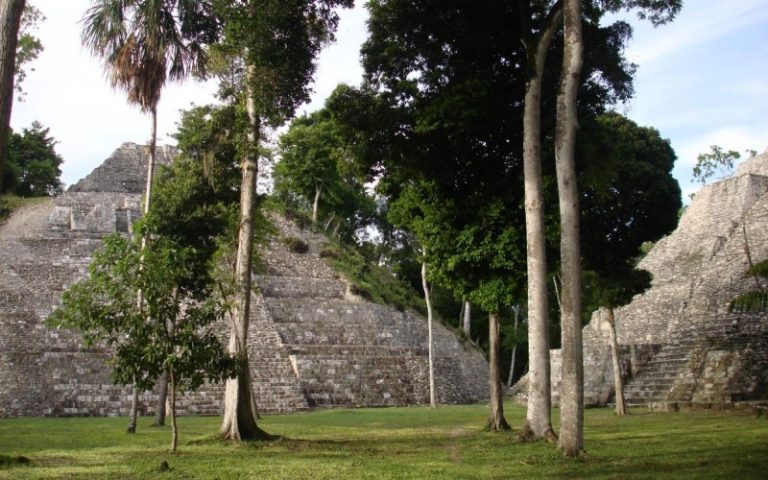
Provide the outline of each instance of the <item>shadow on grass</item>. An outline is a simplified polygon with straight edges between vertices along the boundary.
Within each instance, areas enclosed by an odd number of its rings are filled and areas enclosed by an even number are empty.
[[[31,460],[27,457],[23,456],[12,456],[0,455],[0,467],[24,465],[28,465],[31,464]]]

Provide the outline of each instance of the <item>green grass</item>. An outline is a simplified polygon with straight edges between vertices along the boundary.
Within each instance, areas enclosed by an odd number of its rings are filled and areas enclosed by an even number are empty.
[[[32,205],[49,199],[51,197],[35,197],[25,198],[10,194],[2,194],[0,197],[0,224],[15,210],[26,205]]]
[[[571,478],[654,479],[660,478],[731,479],[765,478],[768,467],[768,424],[752,416],[733,412],[639,413],[620,419],[604,408],[586,411],[586,455],[579,459],[564,459],[553,446],[545,443],[523,444],[516,442],[514,432],[501,434],[482,432],[487,408],[482,405],[441,407],[436,410],[420,407],[383,409],[323,410],[310,413],[265,417],[260,424],[266,431],[283,437],[278,441],[237,444],[224,443],[214,439],[220,419],[209,417],[186,417],[179,419],[181,439],[179,454],[169,454],[169,428],[149,428],[150,418],[141,419],[137,435],[124,434],[126,419],[102,418],[36,419],[0,419],[0,454],[8,459],[29,458],[29,463],[14,461],[0,464],[0,479],[77,478],[107,479],[111,478],[316,479],[458,478],[462,479],[517,478]],[[507,407],[508,419],[518,429],[523,422],[524,410],[518,407]],[[167,460],[171,470],[160,473],[160,464]]]

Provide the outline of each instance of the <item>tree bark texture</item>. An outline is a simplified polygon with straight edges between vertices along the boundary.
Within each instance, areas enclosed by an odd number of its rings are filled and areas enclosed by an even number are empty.
[[[144,216],[148,215],[150,209],[152,186],[154,175],[155,158],[156,154],[157,120],[157,109],[154,105],[151,110],[151,132],[150,143],[147,154],[147,168],[143,212]],[[137,404],[138,390],[134,386],[134,398],[131,405],[131,421],[128,428],[128,433],[135,433],[137,411],[136,413]],[[144,258],[143,253],[147,246],[148,240],[148,235],[143,232],[141,240],[141,255],[139,261],[139,270],[143,269]],[[140,288],[137,293],[137,306],[141,311],[143,308],[143,292]],[[145,321],[152,322],[151,318],[147,317]]]
[[[467,337],[471,339],[471,302],[465,300],[463,311],[463,319],[462,323],[463,327],[463,330]]]
[[[241,210],[235,272],[236,290],[229,347],[229,351],[239,359],[240,367],[238,377],[226,380],[224,407],[224,416],[220,433],[223,438],[237,441],[264,438],[268,435],[256,425],[257,413],[253,396],[248,358],[247,338],[249,329],[249,321],[251,298],[251,275],[254,227],[253,220],[255,206],[258,169],[258,143],[260,136],[260,123],[255,110],[255,104],[249,85],[248,87],[247,110],[251,127],[248,133],[248,147],[242,163]],[[253,81],[253,67],[248,67],[247,86]]]
[[[169,379],[168,372],[164,371],[158,381],[158,397],[157,399],[154,426],[165,426],[166,410],[166,404],[168,397],[168,389]]]
[[[562,377],[561,382],[561,427],[558,445],[566,456],[578,456],[583,450],[583,420],[584,408],[583,385],[583,354],[581,324],[581,276],[579,226],[579,203],[575,167],[575,147],[578,124],[577,111],[577,96],[583,59],[583,49],[581,15],[581,0],[564,0],[564,56],[557,102],[556,144],[555,151],[560,214],[562,282],[561,301],[562,305],[561,316]]]
[[[551,421],[551,388],[549,323],[548,316],[546,243],[545,239],[541,141],[541,102],[542,80],[547,52],[562,16],[560,8],[553,7],[544,29],[535,37],[529,39],[526,46],[527,58],[527,75],[523,122],[524,136],[523,150],[524,172],[528,294],[528,336],[529,362],[526,424],[523,429],[522,439],[544,439],[551,440],[555,438]]]
[[[507,383],[507,387],[511,387],[514,378],[515,362],[516,358],[517,342],[517,336],[519,321],[519,308],[515,308],[514,315],[514,326],[513,333],[515,337],[515,343],[512,350],[510,362],[510,367],[508,379]]]
[[[487,425],[487,429],[491,431],[501,431],[511,429],[503,414],[503,390],[501,376],[499,352],[500,354],[499,313],[489,313],[489,346],[490,354],[489,364],[490,369],[489,376],[490,409],[489,418]]]
[[[313,203],[312,220],[313,224],[316,224],[318,219],[318,211],[319,201],[321,193],[321,187],[317,186],[315,190],[315,194]]]
[[[615,411],[618,416],[622,416],[627,415],[627,412],[623,390],[623,382],[619,359],[618,345],[615,321],[614,308],[609,306],[607,310],[609,330],[610,330],[610,344],[613,370],[615,394]]]
[[[129,424],[127,428],[127,433],[131,434],[135,434],[137,426],[138,408],[138,401],[139,391],[135,384],[132,388],[131,402],[129,414]]]
[[[21,17],[26,1],[22,0],[0,0],[0,189],[7,158],[10,127],[10,121],[13,103],[16,55]]]
[[[170,412],[172,431],[171,452],[176,453],[178,442],[178,431],[176,415],[176,384],[173,369],[171,368],[168,373],[170,392]]]
[[[422,261],[421,270],[422,283],[427,311],[428,337],[428,353],[429,375],[430,408],[436,408],[437,405],[435,387],[434,368],[433,335],[433,315],[431,303],[429,286],[427,280],[427,266],[425,261]]]

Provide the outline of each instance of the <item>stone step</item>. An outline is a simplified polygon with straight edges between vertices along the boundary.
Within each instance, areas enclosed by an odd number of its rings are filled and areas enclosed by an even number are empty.
[[[424,356],[428,354],[426,346],[417,349],[413,347],[393,345],[362,345],[340,344],[331,344],[327,345],[317,344],[312,345],[306,344],[285,344],[286,349],[293,354],[311,355],[316,358],[336,358],[337,356],[350,357],[380,358],[397,357],[405,357]]]
[[[261,289],[262,294],[267,298],[278,297],[282,299],[299,298],[342,299],[344,295],[344,284],[338,280],[326,278],[319,278],[299,276],[258,276],[257,281]]]

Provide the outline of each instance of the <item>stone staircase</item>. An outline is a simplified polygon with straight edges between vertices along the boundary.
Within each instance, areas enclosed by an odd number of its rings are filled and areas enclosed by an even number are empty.
[[[104,236],[117,232],[130,235],[133,221],[139,217],[146,156],[144,147],[125,143],[99,168],[58,197],[19,209],[0,228],[0,416],[126,415],[130,400],[130,387],[113,386],[108,365],[109,348],[84,348],[79,332],[46,328],[43,321],[59,303],[64,288],[84,277],[94,252],[101,247]],[[260,413],[298,412],[314,406],[373,406],[421,404],[428,400],[426,321],[421,316],[347,295],[347,284],[320,256],[326,237],[301,229],[288,220],[275,217],[279,233],[262,253],[267,275],[255,275],[248,341],[253,390]],[[435,330],[437,397],[444,403],[468,403],[487,397],[488,366],[480,351],[437,323]],[[179,414],[217,415],[222,412],[223,385],[212,384],[177,398]],[[304,255],[290,251],[283,240],[288,236],[306,240],[310,248]],[[155,393],[140,394],[140,410],[145,414],[154,413]],[[220,324],[221,339],[227,340],[230,327]],[[161,163],[173,153],[162,148]]]
[[[291,252],[280,237],[272,239],[264,255],[269,275],[257,276],[267,315],[291,360],[309,406],[384,406],[426,403],[428,399],[426,325],[424,319],[414,314],[346,295],[347,283],[318,254],[326,247],[327,240],[323,235],[299,228],[289,220],[273,217],[282,236],[302,239],[309,247],[306,253]],[[475,401],[486,396],[487,363],[473,346],[464,343],[441,325],[435,325],[436,374],[440,401],[450,403]]]
[[[662,402],[666,397],[674,385],[678,372],[688,363],[688,356],[686,352],[690,347],[686,348],[676,345],[666,344],[654,358],[647,362],[642,370],[626,384],[624,389],[625,401],[628,406],[647,406],[653,403]]]
[[[652,359],[646,363],[641,371],[625,385],[625,398],[629,406],[642,406],[660,410],[675,409],[696,403],[704,405],[756,400],[743,395],[744,387],[743,382],[754,382],[754,371],[756,364],[768,365],[768,328],[762,315],[747,316],[736,314],[695,316],[693,322],[679,329]],[[709,380],[702,385],[702,375]],[[745,390],[756,390],[753,386]]]

